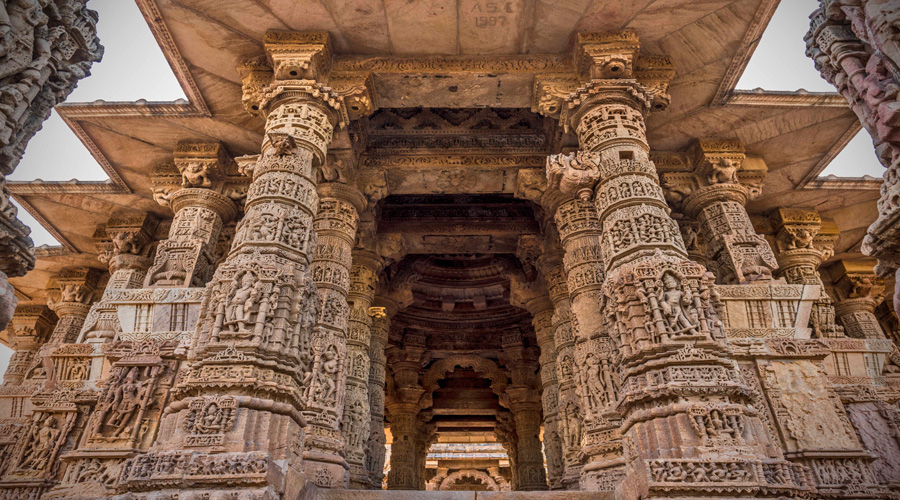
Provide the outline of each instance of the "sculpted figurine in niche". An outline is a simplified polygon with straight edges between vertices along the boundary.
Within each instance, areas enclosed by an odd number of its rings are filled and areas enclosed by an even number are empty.
[[[234,331],[246,331],[253,305],[260,294],[256,286],[257,282],[254,275],[250,272],[245,272],[240,279],[240,286],[233,291],[226,307],[225,324],[227,326],[234,327]]]
[[[586,365],[584,372],[586,380],[583,385],[587,387],[589,408],[596,409],[605,407],[610,401],[610,391],[602,377],[600,360],[591,353],[586,359]]]
[[[150,379],[138,380],[140,367],[132,367],[126,373],[124,379],[115,385],[113,390],[107,393],[103,402],[108,404],[107,408],[100,416],[97,421],[97,431],[103,434],[104,428],[113,428],[110,437],[129,437],[121,434],[132,425],[139,411],[143,408]]]
[[[58,427],[58,421],[56,417],[49,415],[38,425],[33,426],[30,446],[23,457],[21,464],[21,468],[25,469],[38,470],[44,469],[51,454],[54,446],[60,434]],[[40,414],[35,413],[35,418],[36,422],[40,418]]]
[[[364,428],[364,424],[365,412],[360,401],[355,401],[348,413],[346,434],[347,438],[347,446],[352,447],[358,447],[362,445],[362,436]]]
[[[313,369],[315,378],[313,399],[321,403],[333,402],[335,398],[337,386],[336,381],[339,369],[338,357],[333,346],[329,346],[327,350],[321,354],[321,358],[318,363],[318,369]]]
[[[569,448],[580,446],[581,438],[581,418],[575,404],[570,401],[566,406],[565,413],[563,421],[566,428],[566,447]]]
[[[698,322],[690,319],[684,308],[691,306],[691,297],[682,290],[678,279],[672,274],[668,272],[663,275],[662,281],[663,283],[663,289],[660,293],[659,301],[662,311],[671,333],[677,335],[696,335],[699,333],[698,326]]]

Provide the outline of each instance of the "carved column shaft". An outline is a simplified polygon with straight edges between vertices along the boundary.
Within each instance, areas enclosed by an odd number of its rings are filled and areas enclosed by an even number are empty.
[[[235,189],[235,180],[227,175],[229,159],[225,156],[224,148],[218,143],[181,142],[175,152],[174,167],[159,166],[153,174],[154,196],[160,203],[171,208],[175,214],[169,232],[168,239],[159,244],[154,262],[148,272],[145,287],[184,287],[203,286],[211,276],[216,258],[216,248],[223,226],[236,216],[237,206],[226,193],[241,192]],[[255,184],[256,191],[266,187],[260,184]]]
[[[277,80],[270,85],[254,86],[259,80],[245,79],[245,102],[250,110],[266,116],[265,134],[260,156],[238,159],[243,171],[252,176],[243,220],[238,224],[230,252],[206,288],[197,329],[189,356],[190,367],[180,378],[160,424],[159,438],[149,453],[130,459],[121,478],[123,488],[134,492],[172,488],[182,490],[199,487],[212,496],[247,494],[296,497],[305,483],[304,475],[337,482],[342,479],[326,467],[303,467],[305,412],[333,424],[344,404],[339,379],[346,360],[346,344],[338,331],[315,328],[317,301],[311,266],[316,240],[314,223],[319,204],[316,188],[316,169],[323,164],[334,127],[347,121],[339,98],[314,81],[322,61],[318,59],[304,68],[308,80]],[[209,427],[197,412],[209,412],[211,407],[233,411],[233,420]],[[317,33],[306,47],[313,53],[329,55],[327,37]],[[159,472],[173,479],[163,485],[152,483]],[[222,470],[211,479],[195,480],[207,470]]]
[[[337,406],[322,414],[311,407],[306,414],[310,422],[306,443],[306,458],[322,463],[312,469],[329,470],[328,474],[320,474],[314,479],[320,487],[347,487],[349,475],[343,468],[348,467],[344,457],[347,438],[360,436],[349,436],[339,431],[342,420],[347,418],[360,419],[359,413],[368,410],[360,405],[359,382],[347,383],[347,377],[358,357],[358,347],[350,347],[347,337],[351,311],[348,301],[351,285],[352,248],[355,242],[360,210],[365,202],[361,194],[353,188],[340,184],[328,183],[319,186],[320,202],[315,224],[318,243],[312,263],[312,275],[318,291],[319,301],[319,316],[316,328],[326,330],[329,335],[341,342],[346,353],[345,360],[338,374],[338,385],[335,391],[343,397],[334,400]],[[353,415],[345,412],[351,408],[352,404]]]
[[[705,242],[706,262],[716,276],[719,283],[734,284],[771,279],[778,264],[767,241],[755,231],[745,207],[748,200],[759,193],[758,185],[750,181],[760,182],[766,171],[764,166],[753,171],[744,166],[745,158],[742,145],[734,141],[699,140],[693,146],[689,155],[693,162],[693,169],[683,190],[688,193],[682,202],[685,216],[699,221],[700,235]],[[664,174],[665,185],[670,186],[671,178],[679,174]],[[748,178],[742,177],[746,169]],[[749,184],[749,188],[741,182]]]
[[[543,410],[544,440],[544,451],[546,458],[548,479],[551,489],[558,489],[562,487],[562,478],[564,471],[563,452],[560,431],[558,425],[559,391],[556,365],[558,353],[556,349],[553,336],[554,330],[552,319],[554,312],[552,303],[545,299],[546,306],[533,312],[533,325],[535,329],[538,345],[540,349],[540,374],[542,391],[541,398]]]
[[[748,478],[755,474],[746,457],[741,464],[708,465],[710,460],[747,449],[757,464],[767,457],[768,435],[754,431],[744,434],[741,443],[721,441],[703,426],[725,414],[734,416],[730,421],[745,431],[755,427],[759,419],[747,400],[730,389],[739,378],[725,342],[725,332],[714,313],[713,275],[688,258],[677,223],[671,219],[654,164],[650,161],[644,117],[652,106],[659,106],[658,94],[633,80],[593,80],[570,96],[562,118],[577,132],[583,150],[566,157],[550,157],[548,171],[564,192],[589,197],[596,183],[595,203],[603,233],[602,249],[606,275],[600,307],[609,339],[597,338],[597,346],[585,352],[583,389],[602,404],[613,392],[615,380],[604,379],[604,363],[610,363],[620,375],[622,389],[615,404],[625,419],[621,427],[607,432],[600,426],[585,430],[583,451],[587,459],[582,476],[582,488],[589,490],[611,489],[619,479],[609,464],[616,459],[608,445],[620,431],[628,444],[630,463],[640,459],[646,470],[625,465],[628,476],[647,474],[647,496],[669,496],[688,485],[663,486],[682,479],[673,479],[672,470],[694,470],[709,475],[714,467],[740,469]],[[703,397],[679,384],[669,384],[670,372],[688,359],[692,368],[718,374],[703,381]],[[685,429],[683,422],[697,422],[697,428]],[[788,480],[787,490],[800,487]],[[765,484],[764,478],[753,476],[755,481]]]
[[[370,417],[370,433],[368,439],[366,457],[366,463],[371,484],[374,489],[380,489],[384,478],[385,452],[386,437],[385,432],[385,368],[386,362],[385,349],[388,339],[390,327],[390,318],[384,308],[371,308],[370,312],[371,320],[371,333],[369,354],[370,364],[369,387]]]
[[[372,323],[369,311],[375,296],[375,290],[381,265],[380,259],[374,253],[358,249],[353,255],[353,266],[351,270],[349,301],[350,311],[347,341],[349,366],[347,374],[347,393],[345,403],[344,428],[346,458],[350,466],[350,474],[351,488],[368,489],[372,487],[369,471],[366,466],[366,456],[370,435],[371,418],[370,387],[369,381],[371,370],[370,348]]]
[[[838,338],[844,336],[844,329],[837,323],[832,299],[826,291],[818,270],[821,263],[833,255],[833,248],[838,236],[837,229],[832,221],[831,228],[824,228],[822,219],[817,212],[799,209],[786,209],[782,208],[774,212],[772,217],[776,226],[775,245],[778,251],[776,255],[779,265],[777,276],[784,278],[786,283],[817,286],[820,290],[820,296],[814,304],[810,319],[810,325],[815,336],[819,338]]]
[[[560,437],[564,468],[562,480],[563,487],[568,490],[577,489],[582,465],[580,458],[582,426],[581,403],[578,397],[574,369],[574,352],[575,338],[569,294],[561,258],[546,251],[538,263],[547,285],[549,298],[553,306],[553,313],[551,317],[551,326],[557,355],[555,360],[556,378],[558,386],[556,426]]]
[[[882,339],[886,338],[874,310],[884,298],[885,294],[884,280],[876,276],[873,270],[874,262],[860,261],[840,261],[830,268],[831,275],[835,285],[834,289],[838,299],[835,303],[835,313],[841,322],[848,337],[864,339]]]
[[[47,305],[56,312],[59,319],[55,327],[48,344],[57,345],[65,343],[72,343],[76,341],[87,317],[93,297],[100,279],[100,273],[94,269],[77,269],[71,268],[62,271],[55,279],[57,288],[52,292]]]
[[[391,451],[391,468],[388,474],[387,485],[388,490],[413,490],[424,489],[416,482],[420,474],[417,470],[419,449],[419,438],[418,405],[413,405],[401,403],[396,403],[388,405],[391,421],[391,432],[392,436]]]

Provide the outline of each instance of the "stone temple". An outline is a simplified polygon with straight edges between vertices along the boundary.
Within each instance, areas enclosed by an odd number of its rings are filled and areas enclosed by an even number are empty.
[[[822,0],[811,18],[806,55],[838,93],[735,91],[735,86],[778,0],[322,0],[136,0],[189,99],[173,102],[61,103],[102,54],[95,15],[82,0],[7,0],[0,7],[0,174],[12,173],[28,141],[54,107],[109,175],[108,182],[6,182],[0,200],[0,261],[2,342],[16,351],[0,387],[0,499],[289,499],[590,499],[713,498],[900,499],[900,322],[890,298],[900,257],[900,10],[896,0]],[[823,168],[863,126],[887,169],[884,179],[820,177]],[[33,250],[10,195],[62,243]]]

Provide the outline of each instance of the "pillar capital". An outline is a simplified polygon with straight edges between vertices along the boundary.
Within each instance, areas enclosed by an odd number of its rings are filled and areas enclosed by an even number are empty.
[[[48,286],[49,294],[47,305],[62,318],[64,316],[86,316],[99,284],[102,272],[93,268],[66,268],[56,275]]]
[[[793,208],[779,208],[770,215],[774,228],[774,243],[780,274],[790,274],[792,269],[801,268],[815,270],[823,262],[833,255],[833,248],[839,234],[837,227],[831,219],[822,219],[817,211],[813,210]],[[821,281],[816,273],[804,279],[800,276],[786,276],[791,283],[801,283],[820,284]]]
[[[574,50],[575,72],[571,74],[557,74],[541,76],[536,79],[532,109],[546,116],[560,118],[565,127],[574,126],[578,123],[569,121],[572,100],[582,103],[587,95],[596,95],[599,87],[609,87],[610,82],[630,81],[640,85],[641,100],[646,111],[653,109],[664,109],[669,105],[668,85],[676,73],[669,57],[649,56],[640,54],[640,41],[633,29],[613,32],[582,32],[578,34]]]
[[[98,225],[93,237],[96,247],[100,254],[98,258],[100,262],[109,265],[110,274],[114,275],[119,269],[141,271],[150,266],[150,255],[159,220],[152,214],[147,212],[137,213],[125,213],[121,212],[112,215],[105,224]]]
[[[176,214],[184,208],[197,207],[213,211],[226,223],[234,218],[238,209],[237,205],[246,195],[249,179],[240,174],[238,165],[230,158],[221,143],[214,141],[180,141],[173,153],[173,163],[161,163],[156,165],[151,173],[151,180],[154,199],[160,204],[171,208]]]
[[[724,139],[699,139],[694,142],[686,153],[681,153],[665,156],[665,160],[657,163],[662,185],[667,200],[689,217],[694,218],[705,208],[715,202],[734,202],[743,206],[750,200],[761,194],[762,182],[767,172],[767,167],[761,158],[747,158],[743,146],[739,141]],[[654,160],[662,158],[664,154],[654,154]]]
[[[874,312],[874,308],[885,298],[885,288],[884,279],[877,276],[874,271],[875,261],[871,259],[861,259],[857,260],[841,260],[828,268],[833,281],[835,293],[838,299],[838,306],[850,304]]]

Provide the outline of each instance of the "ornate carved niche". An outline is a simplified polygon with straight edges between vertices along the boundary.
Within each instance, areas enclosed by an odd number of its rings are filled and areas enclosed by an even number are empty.
[[[86,449],[120,449],[148,448],[152,441],[154,432],[163,408],[167,392],[174,382],[176,362],[173,358],[174,344],[150,340],[139,342],[117,342],[109,345],[105,352],[113,363],[87,427],[84,443]]]

